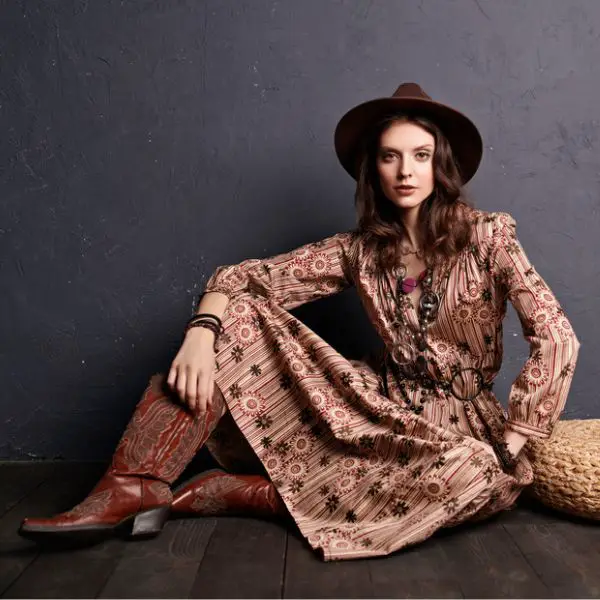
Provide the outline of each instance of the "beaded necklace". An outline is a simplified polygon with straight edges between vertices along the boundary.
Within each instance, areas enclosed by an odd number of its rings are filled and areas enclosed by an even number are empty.
[[[426,358],[425,353],[428,348],[427,337],[427,330],[436,318],[441,299],[439,294],[433,291],[433,268],[427,260],[427,268],[416,278],[405,278],[405,265],[401,264],[399,272],[396,272],[396,290],[392,290],[388,277],[383,277],[388,290],[387,296],[392,298],[396,306],[395,315],[397,319],[393,325],[408,327],[404,315],[404,310],[410,300],[408,296],[420,283],[423,290],[418,303],[418,319],[419,327],[417,333],[411,333],[411,338],[414,342],[419,353],[413,365],[404,364],[401,372],[396,360],[389,361],[405,401],[409,408],[416,413],[422,412],[423,408],[422,403],[418,406],[413,403],[408,396],[404,379],[418,379],[424,387],[430,388]]]

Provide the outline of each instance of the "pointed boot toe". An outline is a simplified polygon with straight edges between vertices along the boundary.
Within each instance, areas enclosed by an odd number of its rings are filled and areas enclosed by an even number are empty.
[[[160,533],[169,515],[172,496],[168,486],[162,483],[138,477],[123,477],[106,474],[85,500],[70,510],[49,518],[25,518],[17,532],[23,537],[38,542],[58,540],[87,543],[96,542],[116,534],[132,538],[143,538],[152,537]]]

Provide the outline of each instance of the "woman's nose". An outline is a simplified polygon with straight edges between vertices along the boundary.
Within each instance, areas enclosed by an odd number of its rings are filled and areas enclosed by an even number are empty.
[[[401,180],[411,176],[412,174],[412,167],[407,163],[409,162],[405,160],[400,162],[397,171],[397,178]]]

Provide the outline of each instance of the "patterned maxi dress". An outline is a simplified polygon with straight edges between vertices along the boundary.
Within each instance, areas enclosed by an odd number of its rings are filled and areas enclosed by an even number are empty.
[[[509,213],[471,210],[472,242],[453,260],[434,270],[433,290],[443,293],[438,315],[428,332],[430,372],[438,379],[449,380],[458,368],[478,367],[490,384],[500,369],[502,358],[502,325],[508,298],[516,309],[531,352],[510,391],[507,412],[488,386],[472,401],[462,401],[446,391],[425,389],[413,381],[402,381],[388,365],[403,338],[418,327],[418,316],[411,302],[404,308],[406,325],[399,327],[391,296],[381,292],[384,275],[377,270],[358,244],[350,246],[356,231],[343,232],[271,258],[246,260],[238,264],[216,268],[204,290],[221,292],[231,298],[222,320],[225,331],[217,343],[215,382],[223,392],[229,411],[209,442],[209,449],[221,464],[239,469],[251,459],[258,463],[274,483],[302,534],[325,561],[383,555],[426,539],[438,529],[480,519],[509,508],[534,477],[526,450],[520,453],[518,467],[511,475],[503,471],[491,443],[501,438],[505,426],[528,436],[548,437],[563,410],[573,376],[580,344],[558,301],[528,259],[516,235],[516,222]],[[347,359],[288,311],[295,307],[338,292],[353,285],[373,325],[383,341],[383,351],[363,360]],[[459,396],[465,396],[474,383],[466,371],[457,379]],[[236,437],[246,445],[246,455],[237,450],[238,463],[230,463]],[[413,404],[424,404],[421,414],[409,410],[400,383]]]

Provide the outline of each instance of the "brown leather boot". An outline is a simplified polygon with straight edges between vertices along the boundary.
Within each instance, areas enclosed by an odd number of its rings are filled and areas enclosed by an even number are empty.
[[[216,383],[212,410],[198,416],[192,414],[167,387],[165,374],[157,374],[151,378],[117,447],[108,470],[86,498],[71,510],[50,518],[25,518],[19,530],[19,534],[30,539],[41,541],[58,538],[80,541],[91,541],[121,532],[132,537],[151,537],[159,533],[168,517],[173,496],[170,487],[205,442],[226,408],[223,396]]]
[[[214,469],[201,473],[175,490],[171,509],[173,514],[216,515],[253,515],[266,517],[285,516],[289,515],[283,501],[278,494],[274,485],[265,477],[258,475],[240,475],[230,474],[218,469]]]

